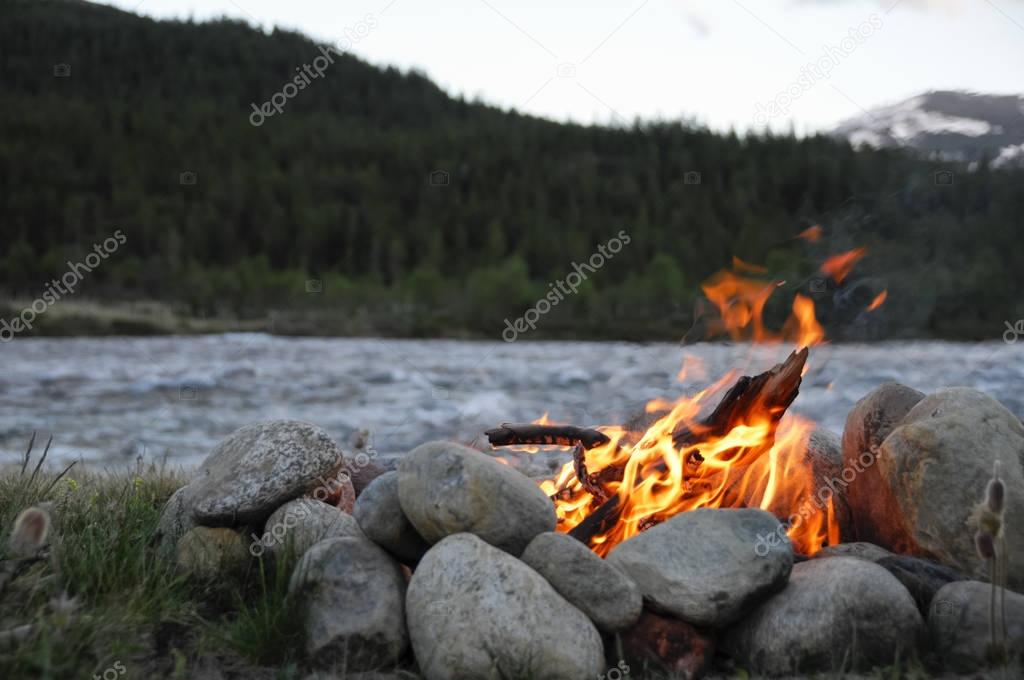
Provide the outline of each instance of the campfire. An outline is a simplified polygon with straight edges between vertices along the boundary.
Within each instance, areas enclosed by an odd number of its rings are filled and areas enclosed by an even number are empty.
[[[855,402],[840,436],[789,410],[825,333],[811,294],[780,300],[784,286],[761,268],[738,260],[703,286],[717,312],[705,327],[739,341],[773,345],[782,361],[753,376],[729,372],[712,382],[695,358],[684,361],[679,380],[708,386],[676,400],[656,399],[623,426],[583,427],[549,421],[504,425],[486,432],[491,445],[535,452],[546,446],[562,447],[569,459],[555,475],[537,481],[492,451],[448,441],[424,442],[402,456],[391,471],[369,460],[362,435],[349,455],[315,424],[291,420],[266,421],[241,428],[213,450],[194,480],[171,496],[160,519],[160,546],[184,574],[211,581],[243,575],[258,558],[281,566],[292,552],[301,557],[289,576],[289,597],[301,607],[306,657],[318,666],[360,670],[412,666],[430,680],[458,677],[648,677],[651,668],[683,679],[742,669],[769,675],[873,669],[917,658],[930,666],[975,670],[990,662],[1018,659],[1024,597],[1005,588],[1024,588],[1024,575],[1009,546],[1024,545],[1023,423],[989,395],[964,387],[942,388],[928,395],[892,381],[879,386]],[[819,269],[842,289],[864,250],[831,256]],[[859,313],[870,313],[885,301],[885,292],[864,296]]]
[[[692,397],[681,397],[673,402],[654,400],[646,404],[646,429],[602,425],[592,429],[550,423],[546,417],[529,424],[505,424],[486,433],[492,446],[571,446],[572,458],[555,477],[540,484],[556,505],[558,530],[574,536],[603,556],[621,542],[681,512],[702,508],[756,507],[773,513],[788,525],[788,534],[796,551],[808,556],[841,540],[831,497],[820,502],[815,496],[815,475],[806,457],[807,441],[816,423],[786,411],[797,396],[811,348],[825,341],[825,332],[817,320],[813,299],[798,293],[792,299],[791,312],[779,332],[768,328],[764,320],[765,305],[784,282],[755,278],[766,270],[734,258],[733,267],[712,277],[703,287],[706,297],[717,307],[718,316],[708,330],[737,340],[761,344],[791,343],[797,349],[783,362],[758,375],[737,377],[733,371]],[[866,252],[862,248],[828,258],[819,270],[840,284]],[[870,310],[877,309],[885,300],[883,292],[871,302]],[[725,389],[715,408],[707,410],[712,398]],[[679,376],[683,380],[691,363],[687,359]]]

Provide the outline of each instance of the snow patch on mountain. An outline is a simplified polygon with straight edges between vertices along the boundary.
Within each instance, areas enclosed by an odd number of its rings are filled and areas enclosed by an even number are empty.
[[[841,123],[832,134],[846,138],[855,146],[866,145],[876,147],[903,147],[915,149],[940,158],[963,161],[979,161],[982,157],[997,158],[1003,165],[1017,162],[1024,142],[1024,97],[1016,95],[989,95],[951,91],[936,91],[922,94],[897,103],[877,108]]]
[[[994,159],[992,165],[995,167],[1007,167],[1019,165],[1024,165],[1024,143],[1008,146],[1001,149],[998,156]]]

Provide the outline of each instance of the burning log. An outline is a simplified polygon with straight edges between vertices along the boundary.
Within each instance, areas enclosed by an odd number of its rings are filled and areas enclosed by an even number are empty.
[[[581,445],[577,445],[573,451],[574,470],[579,481],[584,490],[602,502],[610,498],[613,494],[607,485],[614,482],[620,482],[623,478],[625,467],[621,466],[610,465],[594,473],[589,473],[586,465],[585,450]]]
[[[525,445],[549,445],[572,446],[574,467],[578,479],[584,490],[603,501],[611,495],[605,484],[622,479],[622,470],[614,468],[605,469],[595,473],[589,473],[586,466],[585,454],[587,450],[608,444],[611,440],[607,435],[597,430],[568,425],[516,424],[505,423],[500,427],[485,432],[492,446]],[[571,489],[562,489],[558,493],[565,497],[571,494]]]
[[[731,387],[713,411],[695,429],[682,424],[673,432],[673,442],[677,449],[691,446],[699,441],[723,436],[734,427],[748,421],[751,413],[770,413],[773,426],[777,424],[798,394],[802,373],[808,354],[807,347],[792,353],[785,362],[778,364],[768,371],[753,377],[743,376]],[[773,439],[767,443],[770,449]]]
[[[757,417],[769,416],[771,429],[758,448],[747,453],[748,460],[754,460],[774,445],[776,427],[789,406],[797,396],[803,368],[808,355],[808,349],[804,348],[789,355],[786,361],[757,376],[743,376],[729,389],[714,410],[696,426],[691,428],[681,423],[672,434],[673,444],[677,449],[691,447],[703,441],[724,436],[736,426],[751,422]],[[568,533],[589,546],[595,537],[606,533],[618,522],[623,509],[618,495],[605,498],[598,495],[600,505]],[[654,469],[664,469],[664,462],[659,462]],[[656,523],[657,518],[652,518],[651,524]]]
[[[608,436],[597,430],[568,425],[516,424],[503,423],[501,427],[485,431],[491,446],[530,445],[580,446],[588,450],[606,444],[610,441]]]

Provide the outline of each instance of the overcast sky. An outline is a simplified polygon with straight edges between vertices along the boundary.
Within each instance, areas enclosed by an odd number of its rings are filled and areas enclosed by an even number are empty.
[[[152,16],[203,19],[227,14],[269,29],[275,25],[299,30],[319,40],[348,46],[355,54],[374,63],[419,68],[448,91],[549,118],[587,122],[630,121],[634,118],[690,118],[719,129],[793,125],[799,133],[826,128],[865,109],[933,89],[961,89],[997,93],[1024,93],[1024,0],[620,0],[616,2],[569,0],[223,0],[109,0],[108,4]]]

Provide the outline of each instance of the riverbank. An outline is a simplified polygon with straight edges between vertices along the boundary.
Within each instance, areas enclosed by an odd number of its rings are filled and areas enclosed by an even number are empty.
[[[534,319],[516,317],[523,310],[509,302],[506,318],[498,305],[482,315],[457,305],[429,306],[387,297],[356,300],[349,296],[328,296],[254,311],[249,314],[195,314],[185,304],[154,300],[133,300],[77,298],[61,300],[37,314],[30,312],[34,300],[0,297],[0,330],[4,341],[19,337],[81,337],[191,335],[244,332],[261,332],[284,336],[359,338],[373,337],[418,339],[616,341],[641,342],[696,342],[728,338],[714,332],[713,313],[691,305],[667,302],[656,314],[631,306],[595,310],[592,304],[561,308]],[[979,341],[999,339],[1007,329],[1005,325],[977,323],[955,325],[898,322],[902,315],[882,311],[850,319],[824,316],[820,319],[829,342],[879,342],[889,340],[928,340]]]

